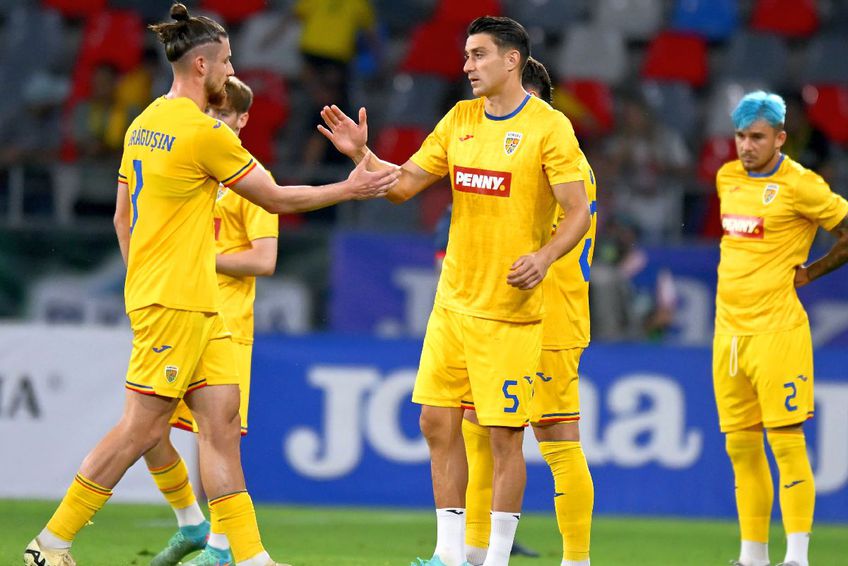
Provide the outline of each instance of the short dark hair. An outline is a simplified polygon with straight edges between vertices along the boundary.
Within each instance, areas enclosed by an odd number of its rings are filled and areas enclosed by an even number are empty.
[[[525,89],[531,89],[536,90],[539,94],[539,98],[550,104],[553,104],[552,95],[553,88],[551,80],[546,68],[542,63],[532,57],[529,57],[522,73],[522,83]]]
[[[506,17],[482,16],[472,21],[467,30],[467,36],[483,33],[490,34],[499,49],[510,48],[516,49],[520,54],[522,71],[530,55],[530,42],[528,33],[522,25],[516,21]]]
[[[228,37],[226,30],[217,22],[205,16],[190,16],[185,5],[178,3],[171,5],[170,16],[175,22],[165,22],[149,25],[148,28],[153,31],[164,45],[167,59],[171,62],[176,62],[186,53],[196,47],[215,42],[220,43],[222,39]]]
[[[245,114],[250,108],[253,101],[253,93],[251,88],[241,80],[234,76],[230,76],[225,84],[226,98],[224,105],[233,109],[238,114]]]

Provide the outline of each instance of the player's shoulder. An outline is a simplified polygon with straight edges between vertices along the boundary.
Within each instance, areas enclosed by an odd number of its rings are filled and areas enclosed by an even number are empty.
[[[745,175],[745,170],[740,159],[734,159],[736,160],[729,161],[723,164],[718,170],[716,174],[717,180],[734,176]]]
[[[784,156],[783,161],[779,170],[779,176],[785,180],[787,184],[796,185],[802,185],[812,183],[816,183],[825,182],[819,174],[812,170],[805,167],[798,162],[787,156]]]

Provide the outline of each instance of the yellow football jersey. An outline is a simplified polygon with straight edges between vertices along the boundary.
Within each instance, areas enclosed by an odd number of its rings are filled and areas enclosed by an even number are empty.
[[[539,321],[543,316],[542,285],[527,291],[509,286],[506,281],[511,265],[521,256],[538,250],[550,237],[550,227],[556,205],[551,186],[583,179],[579,166],[582,155],[571,125],[565,116],[538,98],[528,95],[521,105],[509,115],[496,118],[485,113],[483,98],[457,103],[440,122],[411,159],[424,170],[438,176],[450,175],[453,191],[453,207],[448,244],[435,302],[444,308],[477,317],[513,322]]]
[[[596,179],[588,161],[584,158],[580,164],[591,215],[590,227],[585,236],[583,242],[552,264],[543,282],[545,316],[543,320],[543,349],[552,350],[587,347],[590,339],[589,288],[590,273],[596,241],[597,217],[597,190]],[[565,215],[562,208],[557,204],[553,225],[553,231]]]
[[[205,114],[189,98],[159,98],[150,104],[132,123],[127,131],[118,182],[125,183],[130,194],[131,210],[130,242],[125,289],[126,312],[154,304],[181,310],[218,312],[218,305],[215,266],[215,248],[212,217],[219,182],[228,185],[235,184],[257,164],[229,127]]]
[[[247,200],[222,185],[219,189],[214,211],[215,253],[224,254],[240,252],[251,248],[251,242],[260,238],[277,237],[279,232],[279,223],[278,216]],[[256,276],[235,277],[219,273],[217,277],[221,311],[235,341],[247,344],[253,343],[254,308]]]
[[[807,260],[812,242],[819,226],[827,230],[834,228],[848,214],[848,202],[833,192],[820,176],[783,155],[774,170],[765,174],[749,174],[738,160],[727,163],[717,173],[717,186],[723,231],[716,303],[716,333],[727,335],[750,335],[789,330],[807,321],[807,315],[797,296],[794,286],[794,268]]]

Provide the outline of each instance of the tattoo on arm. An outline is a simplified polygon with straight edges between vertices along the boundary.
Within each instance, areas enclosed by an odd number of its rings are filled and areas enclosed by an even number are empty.
[[[848,261],[848,215],[830,232],[837,238],[837,241],[826,255],[814,262],[808,266],[808,274],[811,281],[819,278],[835,270],[840,267]]]

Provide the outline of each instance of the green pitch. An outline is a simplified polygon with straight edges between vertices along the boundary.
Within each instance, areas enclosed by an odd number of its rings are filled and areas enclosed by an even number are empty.
[[[299,566],[407,566],[412,559],[432,552],[435,534],[435,522],[433,512],[423,511],[258,506],[258,515],[265,545],[275,558]],[[593,527],[592,564],[600,566],[725,566],[738,550],[736,525],[730,522],[601,517],[595,520]],[[110,504],[95,518],[95,524],[84,529],[74,545],[74,556],[81,566],[115,566],[146,565],[173,532],[175,524],[172,512],[165,506]],[[44,502],[0,500],[0,566],[21,564],[23,547],[42,527],[54,510],[56,502]],[[513,558],[510,564],[516,566],[552,566],[560,563],[560,542],[553,515],[524,514],[518,532],[519,541],[543,554],[539,559]],[[811,563],[816,566],[834,566],[848,563],[848,525],[816,525],[811,545]],[[780,562],[784,553],[783,533],[779,523],[772,527],[771,553],[772,563]]]

